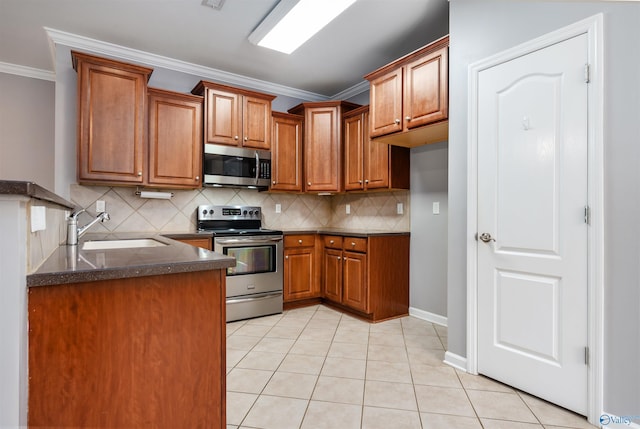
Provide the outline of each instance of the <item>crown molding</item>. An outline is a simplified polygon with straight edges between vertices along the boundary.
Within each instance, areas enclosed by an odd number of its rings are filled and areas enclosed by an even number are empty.
[[[357,84],[338,93],[332,96],[331,99],[336,100],[347,100],[351,98],[367,91],[370,89],[369,81],[362,81]]]
[[[0,72],[10,74],[31,78],[44,80],[51,81],[55,81],[55,73],[51,71],[45,70],[14,64],[4,62],[0,62]]]
[[[121,60],[144,64],[148,66],[166,69],[197,76],[204,79],[208,79],[229,84],[253,89],[258,91],[300,99],[307,101],[326,101],[329,97],[315,93],[244,76],[167,57],[114,44],[50,28],[44,28],[52,44],[61,45],[102,55],[113,57]]]

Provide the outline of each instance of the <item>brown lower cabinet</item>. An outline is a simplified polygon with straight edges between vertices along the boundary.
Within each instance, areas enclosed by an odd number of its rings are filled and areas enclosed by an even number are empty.
[[[223,269],[29,288],[29,380],[28,427],[157,428],[226,428],[225,343],[225,274]]]
[[[212,250],[212,240],[209,236],[205,238],[172,238],[174,239],[181,242],[197,247],[203,248],[208,250]]]
[[[287,235],[284,239],[284,302],[287,303],[299,302],[303,300],[316,299],[320,298],[320,279],[319,256],[317,240],[315,234],[302,234],[300,235]]]
[[[321,273],[320,277],[322,302],[374,322],[407,315],[409,304],[409,243],[410,238],[408,234],[391,234],[361,237],[326,235],[318,235],[318,240],[321,244],[319,251],[321,255]],[[294,265],[287,262],[285,250],[285,303],[293,300],[291,290],[287,285],[293,278],[297,279],[298,288],[304,290],[304,297],[315,297],[307,285],[313,284],[306,280],[309,264]],[[293,236],[285,236],[285,249],[287,245],[287,238],[294,242]]]

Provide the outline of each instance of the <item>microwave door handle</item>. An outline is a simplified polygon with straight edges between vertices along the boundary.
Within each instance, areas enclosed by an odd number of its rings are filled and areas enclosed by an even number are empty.
[[[260,159],[259,156],[258,151],[255,151],[256,167],[255,182],[256,186],[258,184],[259,176]]]

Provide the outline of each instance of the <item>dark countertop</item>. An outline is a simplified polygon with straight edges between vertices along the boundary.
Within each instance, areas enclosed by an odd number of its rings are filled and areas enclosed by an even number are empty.
[[[33,273],[27,276],[27,287],[84,282],[165,274],[222,269],[235,266],[235,258],[185,244],[160,235],[137,233],[119,233],[107,234],[89,233],[81,238],[77,246],[62,245]],[[167,246],[93,250],[81,250],[86,241],[125,239],[134,239],[136,238],[150,238],[166,244]]]
[[[54,193],[32,182],[22,181],[18,181],[0,180],[0,195],[21,195],[49,202],[71,210],[75,210],[75,205],[72,203],[60,197]]]
[[[376,236],[405,235],[410,235],[410,232],[395,231],[375,230],[339,229],[341,228],[322,228],[318,229],[288,230],[284,231],[284,235],[305,234],[314,234],[344,236],[355,237],[360,237],[364,238]]]

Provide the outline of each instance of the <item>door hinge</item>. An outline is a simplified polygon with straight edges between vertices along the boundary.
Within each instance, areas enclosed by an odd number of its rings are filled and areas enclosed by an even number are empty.
[[[584,67],[584,79],[585,83],[589,83],[590,81],[590,66],[587,62]]]
[[[590,358],[589,347],[585,347],[584,349],[584,353],[585,365],[589,366],[590,362]]]
[[[584,222],[588,225],[590,225],[591,217],[591,211],[589,206],[588,205],[584,207]]]

